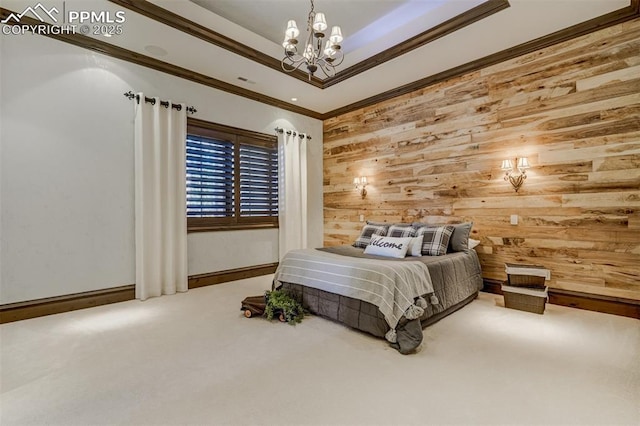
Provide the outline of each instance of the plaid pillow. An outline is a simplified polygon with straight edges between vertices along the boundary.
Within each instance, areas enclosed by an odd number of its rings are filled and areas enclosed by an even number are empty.
[[[446,254],[449,241],[454,230],[454,226],[446,225],[447,226],[431,227],[426,226],[418,229],[417,231],[417,235],[423,235],[422,254],[427,255],[437,256]]]
[[[387,236],[394,237],[416,237],[416,229],[409,224],[394,224],[389,227],[387,234]]]
[[[381,225],[365,224],[362,229],[360,235],[356,240],[353,245],[354,247],[365,248],[370,244],[371,238],[374,233],[383,236],[387,236],[388,225]]]

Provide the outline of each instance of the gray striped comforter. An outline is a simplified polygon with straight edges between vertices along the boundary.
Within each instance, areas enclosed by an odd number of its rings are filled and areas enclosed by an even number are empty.
[[[280,262],[273,280],[280,283],[291,282],[368,302],[378,307],[391,329],[395,329],[399,321],[410,306],[414,305],[415,299],[420,296],[432,294],[434,290],[428,268],[425,264],[419,261],[398,261],[348,257],[314,249],[304,249],[289,251]]]

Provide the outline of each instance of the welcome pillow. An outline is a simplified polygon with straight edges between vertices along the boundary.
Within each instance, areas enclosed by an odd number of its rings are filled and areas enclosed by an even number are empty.
[[[406,254],[412,239],[411,237],[390,237],[374,234],[371,238],[369,245],[365,249],[364,253],[369,254],[397,258],[404,258]]]

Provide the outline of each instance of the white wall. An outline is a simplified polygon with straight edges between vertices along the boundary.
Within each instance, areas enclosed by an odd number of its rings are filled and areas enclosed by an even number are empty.
[[[41,36],[0,36],[0,127],[0,304],[121,286],[134,283],[135,275],[134,242],[134,194],[133,103],[122,95],[129,90],[193,105],[198,109],[197,118],[269,134],[278,125],[310,133],[313,137],[309,152],[309,212],[310,246],[322,246],[322,125],[320,121],[242,98]],[[197,274],[278,261],[278,232],[270,230],[193,233],[188,236],[189,274]]]

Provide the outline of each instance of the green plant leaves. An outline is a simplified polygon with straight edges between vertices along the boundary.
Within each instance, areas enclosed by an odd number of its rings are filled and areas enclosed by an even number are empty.
[[[304,309],[299,301],[290,294],[284,290],[266,291],[266,303],[265,316],[270,320],[281,315],[282,314],[286,322],[292,325],[301,322],[304,316]]]

